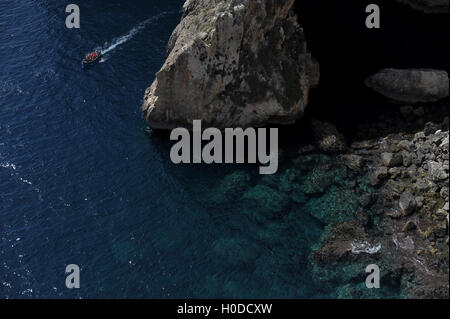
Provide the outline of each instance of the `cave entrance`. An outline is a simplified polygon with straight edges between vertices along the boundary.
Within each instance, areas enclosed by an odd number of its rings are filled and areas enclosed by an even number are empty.
[[[354,128],[361,119],[372,116],[373,112],[381,112],[383,107],[392,107],[381,97],[364,86],[364,82],[368,76],[384,68],[431,68],[448,70],[448,18],[446,14],[427,14],[391,0],[363,1],[350,1],[320,0],[308,1],[296,0],[295,8],[300,24],[304,29],[308,48],[321,67],[321,78],[319,87],[311,92],[311,103],[307,110],[306,117],[312,116],[332,121],[341,129],[347,130]],[[372,3],[378,4],[381,11],[381,29],[366,29],[365,22],[367,16],[366,7]]]

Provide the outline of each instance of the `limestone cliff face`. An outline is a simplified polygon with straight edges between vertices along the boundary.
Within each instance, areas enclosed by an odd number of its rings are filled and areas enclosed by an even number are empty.
[[[168,58],[151,86],[146,92],[143,107],[144,116],[152,127],[158,129],[170,129],[181,126],[191,127],[193,119],[201,119],[204,124],[220,128],[258,126],[270,123],[279,124],[291,123],[301,117],[308,102],[308,90],[317,84],[319,79],[319,66],[308,52],[303,32],[292,9],[295,0],[187,0],[183,6],[184,14],[181,22],[174,31],[168,44]]]

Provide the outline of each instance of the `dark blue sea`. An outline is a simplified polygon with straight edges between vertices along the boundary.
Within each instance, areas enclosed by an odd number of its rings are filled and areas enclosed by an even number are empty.
[[[327,222],[322,213],[341,199],[337,212],[343,209],[354,211],[352,195],[339,194],[345,182],[334,172],[335,185],[327,185],[328,192],[309,198],[302,193],[308,174],[321,161],[311,158],[289,168],[282,168],[276,176],[260,177],[256,167],[218,166],[176,166],[169,160],[170,142],[168,136],[151,130],[142,118],[141,107],[143,96],[166,57],[166,45],[172,31],[181,18],[182,0],[111,0],[79,1],[81,12],[81,29],[68,29],[65,25],[67,2],[52,0],[1,0],[0,8],[0,298],[174,298],[223,297],[238,298],[269,297],[306,298],[335,297],[340,282],[321,281],[319,276],[313,275],[310,254],[318,246]],[[65,268],[69,263],[81,267],[81,288],[69,290],[65,285]],[[99,64],[83,69],[81,59],[94,48],[106,52]]]

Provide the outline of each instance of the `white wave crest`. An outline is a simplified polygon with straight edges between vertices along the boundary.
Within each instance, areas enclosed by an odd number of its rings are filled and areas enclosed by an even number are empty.
[[[10,163],[6,163],[8,162],[4,163],[0,163],[0,167],[11,169],[16,170],[16,166],[14,164]]]
[[[126,34],[120,37],[113,40],[111,44],[105,44],[104,47],[107,46],[106,48],[102,48],[101,51],[103,55],[107,54],[115,49],[119,46],[125,43],[134,37],[138,32],[142,30],[149,24],[160,19],[162,17],[170,13],[165,11],[146,20],[142,22],[132,29]],[[104,62],[107,60],[104,56],[100,62]]]
[[[359,243],[355,242],[351,243],[351,249],[352,253],[357,254],[363,253],[372,254],[378,253],[381,249],[381,244],[379,243],[375,245],[372,245],[366,241],[364,241]]]

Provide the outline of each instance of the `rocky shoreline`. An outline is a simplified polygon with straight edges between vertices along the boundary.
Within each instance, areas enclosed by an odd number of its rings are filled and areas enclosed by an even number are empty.
[[[382,272],[382,282],[392,289],[392,295],[386,293],[383,297],[428,298],[449,298],[449,262],[448,231],[449,196],[449,80],[447,71],[421,68],[401,69],[385,68],[366,79],[366,86],[386,98],[383,102],[390,112],[354,125],[358,127],[353,137],[340,132],[335,125],[322,119],[308,119],[316,142],[304,145],[293,155],[286,155],[288,167],[275,176],[262,178],[255,186],[247,174],[238,172],[227,177],[218,186],[210,201],[215,206],[231,201],[239,204],[243,215],[257,223],[275,225],[270,231],[279,237],[286,221],[296,224],[300,214],[305,212],[326,227],[320,242],[308,256],[309,266],[318,281],[340,284],[333,294],[340,298],[370,298],[379,297],[374,291],[363,287],[366,265],[377,264]],[[214,0],[186,0],[183,20],[174,32],[169,44],[167,61],[146,93],[143,108],[145,119],[154,129],[169,129],[179,126],[188,126],[192,119],[202,119],[206,124],[220,128],[290,124],[304,115],[309,90],[319,84],[319,66],[307,49],[305,37],[292,9],[294,1]],[[246,265],[259,255],[253,251],[252,241],[238,242],[231,240],[215,244],[215,250],[221,252],[224,244],[231,261],[234,252]],[[448,13],[448,0],[426,1],[398,0],[426,13]]]
[[[448,275],[449,264],[448,229],[449,194],[449,136],[447,115],[441,123],[427,122],[422,129],[414,133],[393,133],[381,137],[354,142],[349,147],[345,154],[340,155],[341,160],[346,164],[348,168],[368,177],[373,190],[361,196],[362,211],[357,213],[356,221],[339,223],[329,226],[320,248],[313,253],[313,260],[318,263],[314,267],[321,278],[348,281],[353,279],[349,273],[342,276],[326,271],[330,264],[337,263],[342,267],[351,266],[355,268],[354,277],[359,278],[364,265],[374,263],[379,265],[383,274],[383,281],[400,285],[403,297],[416,298],[449,298]],[[356,289],[351,285],[338,293],[345,297],[373,297],[364,289]],[[409,106],[410,113],[403,109],[403,115],[410,121],[417,120],[421,113]],[[448,114],[448,107],[443,106],[443,114]],[[374,211],[378,221],[374,224]]]

